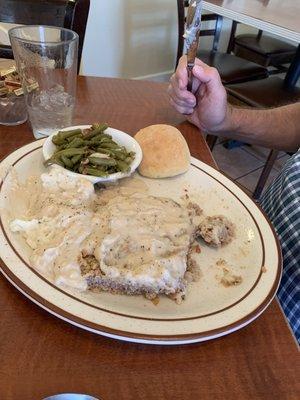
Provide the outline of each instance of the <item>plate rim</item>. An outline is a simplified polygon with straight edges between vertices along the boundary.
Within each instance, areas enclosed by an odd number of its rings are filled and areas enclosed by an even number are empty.
[[[235,306],[247,298],[256,287],[257,286],[262,275],[262,269],[257,278],[251,287],[241,298],[221,309],[210,313],[190,317],[174,318],[148,318],[134,315],[130,315],[96,306],[78,298],[72,294],[55,285],[54,283],[50,282],[40,273],[29,264],[18,251],[12,243],[2,222],[1,215],[0,218],[0,227],[6,240],[6,241],[11,249],[19,259],[31,272],[48,285],[70,298],[97,310],[122,317],[140,320],[162,322],[171,322],[188,321],[207,317],[215,315],[225,311]],[[264,265],[265,259],[265,247],[260,227],[248,208],[231,189],[227,188],[223,183],[208,173],[192,162],[194,158],[190,161],[192,166],[214,179],[227,190],[241,203],[252,219],[257,228],[262,245],[262,261],[261,270]],[[20,156],[11,166],[13,167],[22,159],[35,151],[44,148],[41,146],[37,146]],[[0,185],[0,193],[1,191],[2,183]]]
[[[256,309],[257,313],[250,318],[246,316],[242,319],[229,325],[202,333],[176,335],[172,336],[168,335],[157,335],[137,334],[134,332],[126,331],[120,331],[106,327],[103,327],[98,324],[96,325],[101,328],[101,330],[79,323],[52,310],[31,296],[19,286],[0,268],[0,269],[2,274],[8,281],[8,282],[33,303],[63,321],[87,331],[106,337],[133,343],[160,345],[177,345],[198,343],[222,337],[235,332],[245,327],[257,319],[266,309],[270,304],[274,298],[274,296],[270,298],[269,302],[265,303],[263,307],[257,307]],[[2,259],[0,259],[0,266],[4,264]],[[85,320],[76,317],[84,322],[90,322]],[[66,314],[73,316],[74,315],[68,313],[63,310]],[[131,336],[125,335],[123,333],[131,334]]]
[[[265,298],[256,308],[246,315],[230,324],[203,332],[195,333],[188,333],[172,335],[158,335],[133,332],[118,330],[89,321],[74,315],[50,302],[42,297],[21,281],[14,274],[0,257],[1,271],[8,281],[33,302],[59,318],[83,329],[107,336],[123,340],[143,343],[160,344],[166,344],[193,343],[212,339],[213,338],[223,336],[233,332],[249,324],[255,319],[269,306],[275,295],[279,285],[282,272],[282,256],[279,241],[276,235],[275,230],[264,211],[260,206],[254,202],[251,198],[243,189],[224,174],[199,160],[193,157],[191,161],[194,160],[209,169],[220,175],[231,182],[249,198],[252,203],[263,215],[271,230],[276,245],[278,257],[278,262],[276,274],[273,284]],[[1,163],[7,158],[17,151],[23,148],[30,147],[34,144],[36,144],[32,151],[37,150],[41,141],[45,141],[45,138],[33,141],[16,149],[2,158]],[[213,179],[224,186],[226,190],[233,192],[215,177],[211,175],[205,170],[201,169],[201,171],[209,175]],[[5,232],[0,217],[1,229],[5,235]],[[27,153],[21,156],[15,163],[27,155]],[[3,178],[0,183],[0,190],[5,179]],[[256,221],[248,209],[248,211],[256,223]],[[46,280],[47,284],[51,283]],[[68,293],[62,292],[66,295]],[[41,277],[37,274],[40,279]]]

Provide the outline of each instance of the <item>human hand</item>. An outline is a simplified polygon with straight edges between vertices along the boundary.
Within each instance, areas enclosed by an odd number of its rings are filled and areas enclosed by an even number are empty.
[[[195,60],[195,65],[193,69],[193,86],[192,93],[187,90],[188,77],[187,72],[187,60],[185,55],[180,60],[176,71],[171,77],[168,91],[170,98],[170,102],[178,112],[186,115],[188,120],[197,126],[203,131],[216,132],[224,126],[228,111],[226,90],[222,84],[218,71],[214,68],[208,66],[198,59]]]

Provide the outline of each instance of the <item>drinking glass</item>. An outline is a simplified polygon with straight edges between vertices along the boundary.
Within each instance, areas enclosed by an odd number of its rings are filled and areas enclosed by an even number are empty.
[[[43,399],[44,400],[100,400],[96,398],[89,395],[72,393],[65,393],[63,394],[59,394],[48,397]]]
[[[73,31],[59,27],[30,25],[32,26],[21,26],[10,29],[9,34],[14,56],[21,81],[30,123],[32,127],[33,133],[36,139],[47,136],[53,132],[65,127],[72,125],[72,121],[75,104],[76,92],[76,85],[78,50],[78,35]]]

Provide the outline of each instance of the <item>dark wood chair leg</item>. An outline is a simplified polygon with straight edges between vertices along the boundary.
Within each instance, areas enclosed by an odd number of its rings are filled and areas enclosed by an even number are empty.
[[[255,200],[259,199],[266,183],[275,161],[276,161],[279,151],[277,150],[271,150],[268,157],[265,165],[259,179],[255,189],[252,196]]]
[[[234,48],[234,42],[237,28],[238,22],[234,21],[232,21],[232,27],[231,29],[230,36],[227,49],[227,53],[230,54],[233,52]]]
[[[300,44],[299,44],[294,58],[289,68],[285,78],[285,85],[288,87],[292,87],[296,86],[298,80],[300,75]]]
[[[217,141],[217,136],[209,134],[208,134],[206,138],[206,141],[208,146],[211,151],[212,151]]]
[[[175,69],[176,69],[180,58],[183,54],[184,44],[184,39],[183,37],[185,25],[185,13],[186,1],[182,0],[177,0],[178,21],[178,42],[177,53]]]

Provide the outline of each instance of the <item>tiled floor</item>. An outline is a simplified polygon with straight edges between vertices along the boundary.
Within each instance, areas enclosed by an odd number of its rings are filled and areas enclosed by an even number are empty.
[[[231,149],[224,148],[224,141],[219,141],[215,146],[213,150],[213,155],[221,171],[223,171],[244,188],[249,195],[253,193],[265,163],[270,150],[268,149],[257,146],[251,146],[245,145]],[[278,174],[289,157],[286,153],[280,152],[268,179],[265,188],[269,185]]]

